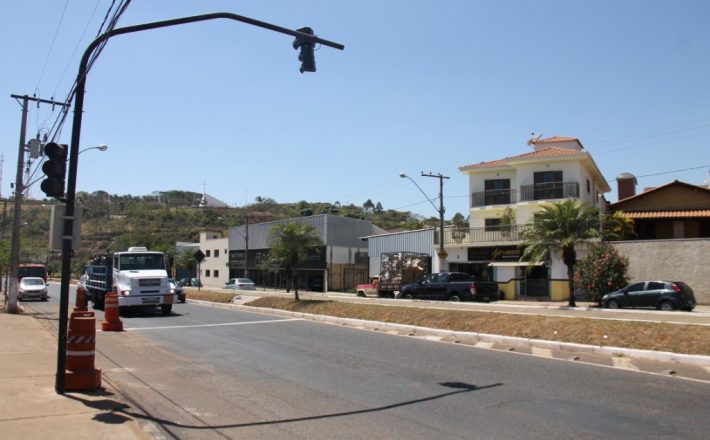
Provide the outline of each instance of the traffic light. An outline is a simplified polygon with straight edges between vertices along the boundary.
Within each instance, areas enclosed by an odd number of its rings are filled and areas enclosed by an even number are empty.
[[[301,63],[300,72],[315,72],[316,70],[314,51],[314,44],[313,42],[302,37],[296,37],[293,43],[294,49],[300,49],[300,53],[298,58]],[[304,28],[297,29],[297,31],[305,34],[314,35],[314,31],[309,27],[302,27]]]
[[[42,169],[44,173],[47,177],[41,183],[40,188],[47,196],[62,200],[64,196],[64,192],[66,171],[66,166],[68,147],[66,144],[59,144],[51,142],[44,146],[44,151],[47,161],[43,164]]]

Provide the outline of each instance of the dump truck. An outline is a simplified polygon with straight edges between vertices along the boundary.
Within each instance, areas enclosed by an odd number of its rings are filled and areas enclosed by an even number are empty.
[[[431,269],[431,257],[427,254],[412,252],[389,252],[380,254],[380,268],[379,281],[377,285],[378,297],[394,297],[400,292],[403,285],[409,283],[417,281],[426,275]]]
[[[130,247],[128,251],[116,252],[110,255],[97,257],[86,268],[84,280],[88,298],[92,303],[94,309],[103,310],[106,293],[113,291],[117,293],[119,310],[123,311],[133,308],[160,308],[163,315],[171,315],[172,305],[177,302],[176,294],[171,291],[166,268],[165,255],[161,252],[152,252],[144,247]]]

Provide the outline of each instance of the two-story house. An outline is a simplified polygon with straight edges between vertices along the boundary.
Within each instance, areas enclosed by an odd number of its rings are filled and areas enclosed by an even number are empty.
[[[548,298],[552,300],[567,299],[569,292],[567,283],[566,266],[556,258],[532,267],[520,261],[521,249],[521,234],[537,211],[553,202],[568,198],[577,199],[590,206],[599,206],[603,201],[603,194],[611,190],[593,159],[577,138],[565,137],[552,137],[545,139],[533,139],[528,142],[534,151],[516,156],[459,167],[460,171],[469,177],[470,206],[468,231],[450,229],[446,231],[445,240],[450,268],[475,274],[484,279],[497,281],[507,299],[522,298]]]

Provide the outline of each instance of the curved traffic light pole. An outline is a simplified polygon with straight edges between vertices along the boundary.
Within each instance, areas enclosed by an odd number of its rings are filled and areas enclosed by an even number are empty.
[[[57,367],[55,389],[58,394],[64,394],[65,388],[65,375],[69,288],[71,277],[71,261],[76,189],[76,182],[82,118],[86,77],[89,59],[99,45],[113,36],[172,26],[217,19],[230,19],[296,37],[299,42],[307,42],[312,45],[316,43],[337,49],[344,50],[344,45],[332,42],[307,33],[292,30],[261,21],[230,13],[213,13],[202,15],[186,17],[114,29],[99,36],[88,46],[83,55],[78,72],[77,79],[72,128],[72,136],[70,146],[66,196],[65,201],[66,205],[62,241],[62,262],[59,318]]]

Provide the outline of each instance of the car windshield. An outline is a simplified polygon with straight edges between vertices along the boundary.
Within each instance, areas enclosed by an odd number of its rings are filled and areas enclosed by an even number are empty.
[[[142,254],[135,254],[122,254],[119,261],[120,269],[118,270],[138,270],[165,269],[163,254],[156,253]]]
[[[244,284],[246,283],[251,284],[252,282],[251,280],[244,278],[240,278],[236,280],[237,283]]]
[[[22,280],[23,284],[30,285],[43,285],[44,283],[45,282],[41,279],[37,278],[25,278]]]

